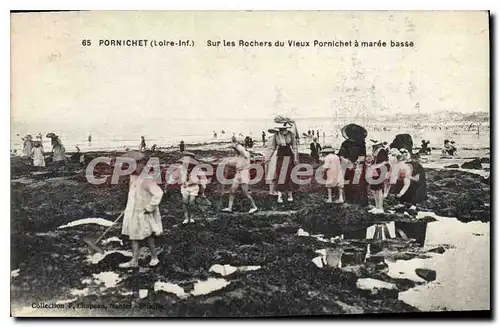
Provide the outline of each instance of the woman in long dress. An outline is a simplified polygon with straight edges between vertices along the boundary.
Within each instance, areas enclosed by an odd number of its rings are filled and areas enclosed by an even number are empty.
[[[345,201],[349,203],[356,203],[364,206],[368,205],[367,185],[365,177],[366,169],[364,161],[366,154],[366,146],[365,139],[367,135],[367,131],[361,126],[354,124],[350,124],[343,127],[341,131],[342,135],[345,139],[338,152],[338,156],[340,156],[342,160],[342,165],[345,170],[345,174],[344,178],[345,184],[343,189]]]
[[[266,177],[267,180],[270,185],[270,194],[275,195],[274,188],[277,188],[278,203],[283,203],[282,192],[287,192],[288,196],[288,202],[293,202],[293,192],[298,189],[298,185],[293,181],[291,172],[295,166],[299,163],[299,159],[297,145],[297,141],[295,133],[291,130],[292,125],[284,123],[286,124],[276,126],[274,129],[270,129],[269,132],[274,134],[268,143],[268,154],[266,158],[267,167],[268,171]],[[286,176],[281,176],[282,172],[284,172]]]
[[[118,265],[122,268],[131,268],[138,267],[139,251],[140,241],[146,240],[151,252],[151,257],[150,266],[156,266],[159,262],[157,255],[155,244],[155,236],[162,234],[163,230],[159,208],[163,193],[162,189],[158,186],[154,177],[143,171],[148,159],[145,155],[139,152],[129,152],[123,156],[136,161],[136,169],[130,177],[128,198],[123,221],[122,234],[128,236],[132,243],[133,256],[131,261]]]
[[[56,164],[64,164],[66,160],[65,151],[65,149],[60,139],[57,135],[51,133],[47,136],[52,139],[51,140],[53,159],[53,163]]]

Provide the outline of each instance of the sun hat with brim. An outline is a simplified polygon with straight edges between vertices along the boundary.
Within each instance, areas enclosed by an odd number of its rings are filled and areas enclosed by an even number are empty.
[[[46,134],[46,137],[49,138],[53,138],[57,137],[57,135],[53,133],[50,133]]]
[[[335,153],[335,151],[331,145],[326,145],[321,151],[321,153]]]
[[[357,141],[363,140],[367,137],[367,133],[366,129],[359,125],[355,124],[348,124],[341,129],[341,133],[344,138]]]
[[[31,140],[32,139],[32,135],[31,134],[27,134],[26,137],[26,138]]]

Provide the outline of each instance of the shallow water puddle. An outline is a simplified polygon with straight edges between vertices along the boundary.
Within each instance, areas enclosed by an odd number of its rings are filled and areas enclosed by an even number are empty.
[[[218,290],[222,289],[228,285],[230,284],[230,282],[222,278],[208,278],[207,280],[203,281],[198,281],[194,284],[194,288],[190,293],[191,295],[196,296],[201,295],[205,295]]]
[[[342,235],[333,237],[329,239],[324,238],[324,235],[322,234],[316,234],[312,235],[308,232],[301,228],[299,228],[296,235],[298,236],[305,237],[311,237],[316,239],[319,241],[327,243],[335,243],[338,241],[343,240],[344,236]]]
[[[169,293],[174,294],[178,297],[182,299],[184,299],[190,296],[190,294],[185,292],[183,288],[176,284],[157,281],[154,285],[154,290],[155,292],[159,291],[163,291]]]
[[[33,179],[28,178],[24,177],[22,177],[20,178],[11,180],[11,183],[15,183],[28,184],[34,183],[36,181]]]
[[[213,272],[218,274],[222,276],[227,276],[232,274],[238,271],[242,272],[253,271],[261,269],[261,266],[243,266],[237,267],[226,264],[225,265],[215,264],[210,267],[209,272]]]
[[[123,246],[123,241],[119,238],[115,236],[111,237],[101,241],[102,244],[105,245],[106,245],[112,242],[116,242],[120,243],[121,246]]]
[[[400,300],[421,310],[427,311],[432,310],[490,310],[490,244],[489,239],[490,223],[475,222],[463,223],[454,218],[448,218],[436,216],[437,221],[428,223],[424,248],[432,248],[440,244],[445,244],[453,246],[441,254],[433,254],[431,258],[421,261],[428,267],[437,272],[436,280],[427,284],[420,285],[404,292],[399,293]],[[411,261],[408,265],[415,265]],[[478,236],[473,234],[483,234]]]
[[[116,287],[117,283],[121,281],[121,279],[117,273],[110,271],[106,271],[108,272],[102,272],[98,274],[93,274],[93,276],[97,281],[98,284],[103,283],[105,288],[109,288]]]
[[[89,224],[95,224],[100,225],[106,227],[113,225],[113,221],[108,220],[101,218],[86,218],[82,219],[76,220],[64,225],[59,226],[58,229],[62,229],[72,227]]]
[[[89,288],[85,288],[83,289],[74,289],[70,290],[70,294],[74,296],[85,296],[89,294],[90,292]]]

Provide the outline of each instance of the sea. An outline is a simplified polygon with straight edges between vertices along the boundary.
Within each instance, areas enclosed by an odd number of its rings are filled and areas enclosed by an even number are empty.
[[[176,147],[183,140],[188,147],[229,142],[232,136],[249,136],[262,145],[262,131],[269,137],[267,130],[275,125],[271,117],[267,119],[230,119],[208,120],[179,119],[175,120],[152,119],[148,121],[131,121],[119,124],[110,122],[81,123],[77,122],[56,123],[38,122],[11,122],[11,150],[22,151],[22,137],[30,133],[34,139],[40,132],[43,136],[43,145],[46,152],[51,149],[50,140],[44,136],[49,132],[57,134],[68,152],[75,151],[77,145],[82,152],[95,151],[123,151],[127,149],[139,149],[141,137],[144,135],[148,149],[155,143],[159,149]],[[298,150],[307,152],[312,138],[303,136],[311,129],[315,135],[319,132],[319,142],[323,145],[328,144],[338,149],[343,140],[340,132],[342,127],[349,123],[358,123],[368,130],[367,145],[370,139],[392,142],[396,134],[407,133],[413,136],[414,147],[419,147],[422,140],[428,140],[433,148],[441,148],[445,139],[454,140],[458,149],[488,152],[490,147],[490,131],[488,122],[478,126],[469,122],[450,122],[445,124],[430,122],[423,123],[409,122],[371,122],[365,119],[340,120],[333,118],[300,118],[295,120],[302,140]],[[92,141],[88,142],[89,133],[92,137]]]

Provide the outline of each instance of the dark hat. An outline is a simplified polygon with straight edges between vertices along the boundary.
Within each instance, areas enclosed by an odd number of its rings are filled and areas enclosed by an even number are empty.
[[[345,126],[344,126],[341,131],[343,137],[347,139],[358,141],[363,140],[367,137],[367,133],[366,129],[359,125],[355,124],[349,124]]]

